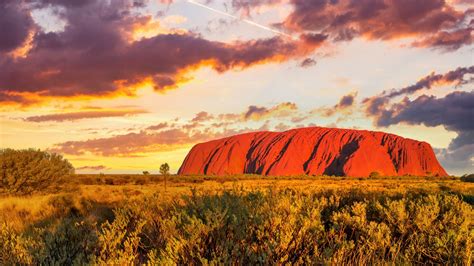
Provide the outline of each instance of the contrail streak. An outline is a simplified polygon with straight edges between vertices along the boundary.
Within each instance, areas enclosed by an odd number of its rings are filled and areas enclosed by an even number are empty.
[[[203,4],[197,2],[193,0],[186,0],[190,3],[195,5],[209,10],[228,17],[242,21],[250,25],[255,26],[264,30],[265,30],[287,37],[292,39],[296,39],[293,36],[269,27],[252,21],[247,19],[242,19],[236,16],[229,13],[218,10]]]

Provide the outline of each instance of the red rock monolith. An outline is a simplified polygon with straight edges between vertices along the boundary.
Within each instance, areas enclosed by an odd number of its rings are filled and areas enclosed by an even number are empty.
[[[438,162],[432,149],[428,143],[405,138],[391,134],[370,131],[314,127],[288,130],[284,132],[255,132],[238,135],[195,145],[188,154],[177,174],[202,174],[213,175],[256,174],[282,176],[309,174],[310,175],[328,175],[364,177],[375,171],[384,176],[410,175],[421,176],[447,176],[446,172]]]

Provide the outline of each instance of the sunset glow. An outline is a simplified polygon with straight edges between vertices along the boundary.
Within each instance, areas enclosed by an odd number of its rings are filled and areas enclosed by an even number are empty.
[[[428,0],[418,6],[415,1],[385,1],[380,5],[365,1],[357,5],[345,0],[336,5],[325,1],[206,1],[202,0],[132,1],[44,1],[6,1],[0,3],[0,145],[4,148],[35,148],[60,153],[71,162],[79,173],[157,173],[160,164],[168,162],[173,173],[177,172],[189,150],[197,143],[246,132],[261,131],[283,131],[293,128],[317,126],[383,131],[426,142],[432,146],[439,161],[449,174],[474,173],[474,85],[473,4],[468,1],[448,1]]]

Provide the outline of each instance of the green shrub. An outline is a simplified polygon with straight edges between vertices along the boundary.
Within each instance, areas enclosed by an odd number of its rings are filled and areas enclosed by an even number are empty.
[[[74,169],[71,164],[60,155],[53,153],[49,153],[34,149],[22,150],[4,149],[0,151],[0,193],[19,194],[29,194],[36,191],[43,191],[56,182],[60,180],[64,177],[74,173]]]

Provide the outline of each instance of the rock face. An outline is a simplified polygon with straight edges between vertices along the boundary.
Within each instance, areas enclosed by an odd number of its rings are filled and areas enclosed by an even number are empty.
[[[284,132],[256,132],[238,135],[195,145],[188,154],[179,170],[178,174],[200,174],[219,175],[240,174],[244,173],[281,176],[306,174],[313,175],[332,175],[365,177],[374,171],[386,176],[405,175],[428,176],[426,175],[446,176],[447,174],[437,160],[431,146],[427,143],[404,138],[391,134],[360,130],[338,129],[315,127],[289,130]]]

